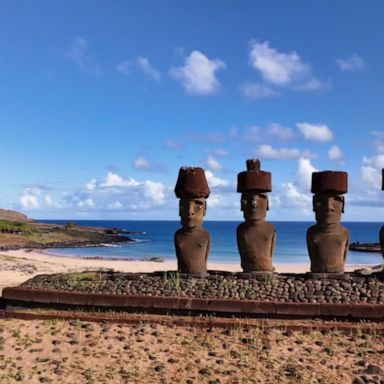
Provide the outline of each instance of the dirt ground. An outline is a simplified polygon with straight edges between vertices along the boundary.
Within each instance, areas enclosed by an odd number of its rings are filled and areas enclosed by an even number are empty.
[[[359,333],[352,335],[336,330],[291,331],[286,329],[259,327],[248,327],[240,324],[231,329],[213,328],[181,327],[151,323],[136,325],[83,322],[79,320],[28,320],[2,319],[0,323],[0,383],[89,383],[274,383],[344,383],[384,383],[384,337],[373,329],[366,334]]]

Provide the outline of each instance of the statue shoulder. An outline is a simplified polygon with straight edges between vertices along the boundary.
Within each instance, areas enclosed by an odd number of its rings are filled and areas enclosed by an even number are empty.
[[[340,229],[343,234],[347,236],[349,236],[349,231],[346,227],[342,226],[340,226]]]
[[[237,227],[237,231],[238,233],[243,231],[245,230],[247,226],[245,222],[240,223]]]
[[[314,233],[315,232],[316,232],[318,226],[317,225],[317,224],[310,226],[307,230],[307,236],[308,236]]]
[[[265,228],[266,228],[271,231],[275,231],[275,227],[273,226],[274,225],[268,222],[265,223]]]
[[[201,227],[197,230],[199,230],[199,233],[203,234],[201,235],[205,235],[209,237],[210,237],[209,233],[205,228]]]

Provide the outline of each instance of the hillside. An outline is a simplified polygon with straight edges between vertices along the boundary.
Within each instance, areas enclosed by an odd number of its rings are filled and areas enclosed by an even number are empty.
[[[16,221],[21,222],[29,222],[34,220],[30,219],[25,215],[19,212],[11,210],[7,210],[3,209],[0,208],[0,220]]]
[[[7,250],[25,248],[46,248],[69,247],[77,247],[104,244],[105,243],[128,242],[133,240],[128,237],[123,235],[123,231],[116,229],[113,230],[106,228],[83,227],[70,222],[63,225],[53,224],[42,224],[30,219],[24,214],[14,211],[0,209],[0,250]]]

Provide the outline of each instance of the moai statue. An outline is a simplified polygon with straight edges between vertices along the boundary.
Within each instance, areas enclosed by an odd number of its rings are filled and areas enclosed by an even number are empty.
[[[382,226],[379,233],[379,238],[381,249],[381,251],[384,258],[384,226]],[[384,169],[382,169],[382,189],[384,192]]]
[[[245,222],[240,224],[237,228],[237,243],[241,261],[241,266],[244,272],[271,272],[275,270],[272,264],[272,257],[275,241],[275,230],[272,224],[265,222],[266,212],[269,209],[268,196],[267,192],[271,192],[271,172],[260,171],[260,160],[250,159],[246,161],[247,170],[238,174],[237,192],[241,192],[241,210],[244,216]]]
[[[199,274],[207,272],[207,260],[210,248],[210,235],[202,226],[203,220],[206,210],[206,200],[210,193],[203,169],[198,167],[181,167],[179,173],[175,189],[176,196],[180,199],[179,206],[179,215],[181,219],[182,228],[175,232],[174,239],[179,272],[184,273]]]
[[[344,211],[344,198],[343,194],[347,193],[348,187],[348,174],[345,172],[333,171],[312,172],[312,181],[311,192],[314,193],[313,200],[313,210],[315,213],[316,224],[308,229],[307,234],[307,246],[309,255],[311,262],[311,272],[318,273],[340,273],[344,271],[344,264],[348,250],[349,240],[349,234],[347,229],[340,225],[341,215]]]

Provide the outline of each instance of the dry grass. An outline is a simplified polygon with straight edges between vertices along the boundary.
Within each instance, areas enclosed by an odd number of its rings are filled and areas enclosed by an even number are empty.
[[[384,379],[379,367],[384,365],[384,337],[372,331],[366,335],[349,335],[340,333],[336,330],[325,332],[313,331],[295,332],[259,327],[246,328],[240,325],[233,329],[180,327],[155,324],[132,325],[82,322],[78,320],[64,321],[54,320],[44,321],[0,320],[0,383],[89,383],[291,383],[350,383],[358,376],[365,375],[378,383]]]

